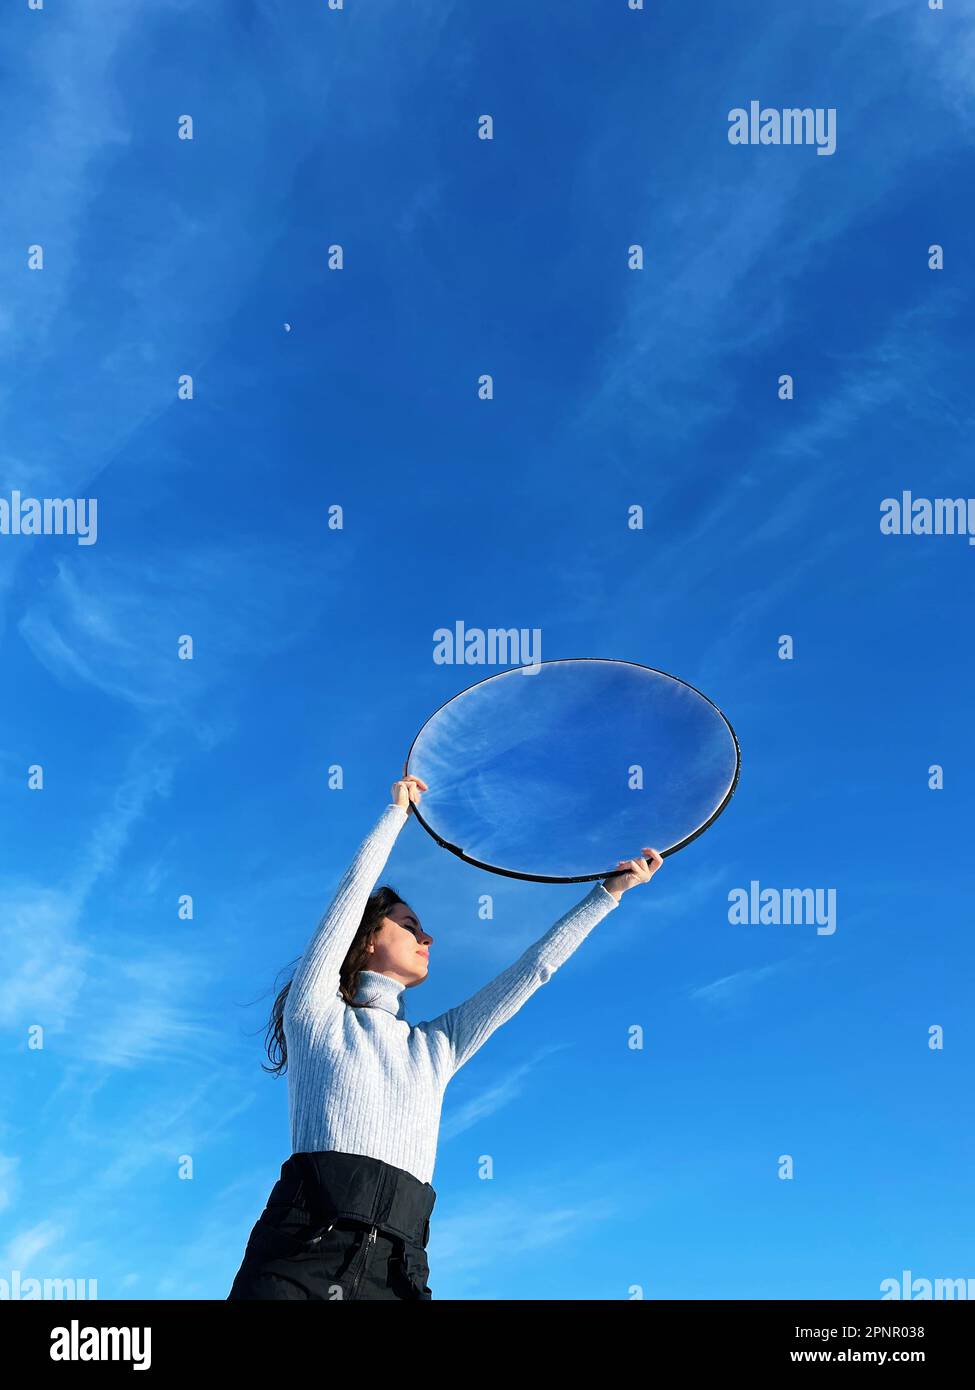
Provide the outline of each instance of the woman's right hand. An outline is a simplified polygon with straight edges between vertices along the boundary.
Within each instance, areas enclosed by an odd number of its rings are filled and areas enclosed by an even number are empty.
[[[410,775],[393,782],[392,789],[392,800],[398,806],[408,811],[410,803],[418,804],[422,795],[428,788],[426,783],[420,778]]]

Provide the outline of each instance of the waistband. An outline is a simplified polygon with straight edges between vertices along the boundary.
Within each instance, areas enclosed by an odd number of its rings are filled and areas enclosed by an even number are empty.
[[[430,1219],[437,1195],[433,1187],[407,1171],[370,1156],[330,1150],[292,1154],[282,1165],[280,1177],[268,1199],[268,1203],[285,1203],[308,1210],[315,1220],[322,1223],[339,1219],[357,1221],[425,1248],[429,1238]]]

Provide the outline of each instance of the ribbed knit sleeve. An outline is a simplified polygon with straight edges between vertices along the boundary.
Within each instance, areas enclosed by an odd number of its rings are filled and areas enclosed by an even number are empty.
[[[451,1075],[467,1062],[499,1026],[505,1023],[578,947],[596,924],[619,904],[600,882],[574,907],[561,918],[514,963],[467,1000],[421,1026],[430,1033],[441,1032],[449,1042]]]
[[[408,810],[391,802],[383,811],[375,825],[361,845],[340,883],[334,898],[318,926],[295,973],[285,1003],[283,1022],[286,1030],[291,1019],[299,1014],[317,1014],[336,1004],[340,981],[340,970],[362,918],[366,903],[385,865],[394,843],[408,816]]]

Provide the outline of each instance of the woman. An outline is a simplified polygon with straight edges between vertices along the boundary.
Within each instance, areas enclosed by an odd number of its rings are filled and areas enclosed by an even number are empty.
[[[229,1299],[430,1299],[426,1247],[436,1194],[429,1181],[433,1173],[443,1094],[450,1079],[558,968],[629,888],[649,880],[663,862],[655,850],[644,849],[645,858],[625,861],[500,975],[463,1003],[427,1022],[410,1025],[404,1011],[405,990],[427,979],[431,938],[410,908],[388,887],[371,892],[413,805],[428,788],[421,778],[407,775],[393,784],[391,801],[356,854],[290,982],[276,999],[269,1027],[268,1056],[273,1063],[272,1040],[280,1055],[276,1072],[289,1065],[289,1109],[292,1151],[250,1236]]]

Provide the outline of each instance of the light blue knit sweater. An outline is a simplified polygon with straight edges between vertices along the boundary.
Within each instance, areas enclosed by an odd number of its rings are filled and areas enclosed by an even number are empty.
[[[359,849],[304,954],[287,995],[283,1018],[288,1057],[290,1123],[292,1152],[334,1150],[369,1155],[410,1172],[422,1182],[432,1181],[444,1091],[449,1081],[498,1027],[512,1017],[618,902],[599,882],[513,964],[464,1002],[429,1021],[411,1025],[404,1016],[405,985],[380,972],[360,971],[357,1000],[369,1000],[369,1008],[351,1008],[338,993],[340,969],[360,923],[367,902],[409,812],[390,802]]]

